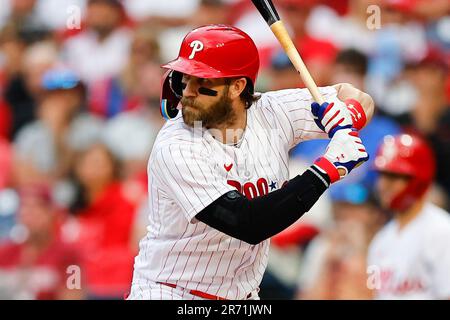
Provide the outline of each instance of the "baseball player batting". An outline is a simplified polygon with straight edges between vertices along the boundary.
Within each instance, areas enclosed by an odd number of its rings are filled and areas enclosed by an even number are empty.
[[[315,103],[307,89],[290,89],[260,94],[253,91],[259,68],[258,51],[252,39],[242,31],[234,27],[222,25],[209,25],[192,30],[183,40],[178,58],[162,66],[168,70],[163,79],[161,102],[162,114],[169,119],[158,134],[148,163],[149,219],[148,233],[140,243],[140,251],[135,260],[132,288],[128,299],[258,299],[258,289],[268,262],[269,239],[292,224],[308,211],[330,185],[343,178],[357,166],[367,160],[368,156],[355,128],[362,128],[373,114],[373,101],[368,95],[346,84],[319,88],[327,103]],[[324,155],[318,159],[303,173],[288,181],[288,151],[303,140],[329,138],[330,142]]]
[[[369,285],[374,289],[376,299],[450,299],[450,216],[448,212],[426,201],[426,194],[433,181],[435,170],[435,161],[432,151],[425,141],[416,136],[404,134],[396,136],[386,136],[374,161],[375,167],[381,174],[377,182],[377,190],[382,206],[393,213],[393,219],[378,232],[370,246],[368,260]]]

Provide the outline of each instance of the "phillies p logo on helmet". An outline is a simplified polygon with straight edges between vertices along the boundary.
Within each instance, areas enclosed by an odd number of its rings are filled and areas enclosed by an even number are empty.
[[[198,40],[195,40],[191,42],[190,46],[192,49],[192,51],[189,57],[187,58],[192,59],[193,59],[196,53],[203,50],[204,46],[202,42]]]

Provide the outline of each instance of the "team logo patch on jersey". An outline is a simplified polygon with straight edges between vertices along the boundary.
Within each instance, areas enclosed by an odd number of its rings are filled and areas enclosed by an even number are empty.
[[[196,53],[202,51],[204,47],[203,43],[202,42],[198,40],[195,40],[190,43],[190,47],[192,48],[192,51],[189,57],[189,59],[193,59],[194,58]]]

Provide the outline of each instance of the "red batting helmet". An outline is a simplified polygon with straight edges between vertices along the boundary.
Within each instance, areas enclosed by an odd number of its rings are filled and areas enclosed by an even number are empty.
[[[193,30],[185,36],[182,42],[178,58],[162,66],[170,70],[163,77],[161,97],[161,112],[164,117],[169,118],[173,118],[178,113],[177,106],[182,95],[181,86],[181,78],[182,74],[186,74],[202,78],[219,78],[246,77],[249,81],[252,91],[255,83],[259,68],[259,58],[258,51],[253,41],[246,33],[235,27],[224,25],[208,25]]]
[[[434,178],[436,168],[434,155],[431,149],[425,141],[416,136],[405,134],[401,134],[396,136],[386,136],[378,151],[374,164],[376,170],[382,172],[398,174],[407,176],[411,178],[407,186],[404,190],[394,197],[390,205],[390,209],[403,211],[410,207],[414,202],[424,194],[432,183]]]

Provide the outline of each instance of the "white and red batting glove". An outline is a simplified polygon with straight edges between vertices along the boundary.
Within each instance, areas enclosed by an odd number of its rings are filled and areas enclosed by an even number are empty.
[[[337,99],[330,103],[326,102],[322,104],[315,102],[311,103],[311,109],[316,125],[325,132],[326,132],[331,139],[337,130],[348,128],[354,128],[358,130],[365,126],[366,120],[365,113],[360,103],[353,99],[347,99],[344,103]]]
[[[314,162],[314,165],[330,177],[331,183],[336,182],[350,173],[353,169],[369,159],[369,155],[368,155],[356,129],[343,128],[334,132],[333,136],[330,141],[325,154]],[[345,173],[341,176],[339,173],[338,169],[343,169]]]

